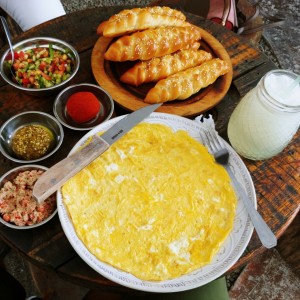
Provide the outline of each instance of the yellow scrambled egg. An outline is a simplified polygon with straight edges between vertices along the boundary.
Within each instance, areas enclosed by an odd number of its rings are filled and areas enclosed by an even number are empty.
[[[171,128],[164,125],[141,123],[117,142],[107,151],[65,184],[62,189],[62,195],[77,234],[89,250],[100,260],[132,274],[141,279],[158,281],[175,278],[208,264],[216,253],[232,229],[237,200],[230,183],[230,179],[223,167],[215,163],[214,158],[207,152],[206,148],[193,139],[184,131],[173,132]]]

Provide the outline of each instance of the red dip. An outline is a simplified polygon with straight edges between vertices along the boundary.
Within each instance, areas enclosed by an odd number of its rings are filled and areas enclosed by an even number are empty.
[[[97,98],[93,93],[89,92],[79,92],[72,94],[69,98],[66,105],[67,112],[72,119],[77,123],[84,123],[89,121],[95,118],[99,112],[100,110],[100,103]]]

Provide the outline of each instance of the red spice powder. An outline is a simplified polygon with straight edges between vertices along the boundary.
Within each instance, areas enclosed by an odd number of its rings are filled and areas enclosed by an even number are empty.
[[[72,119],[76,122],[79,123],[83,123],[89,121],[94,118],[95,118],[98,113],[100,110],[100,103],[97,98],[93,93],[89,92],[79,92],[72,94],[69,98],[66,105],[67,112]]]

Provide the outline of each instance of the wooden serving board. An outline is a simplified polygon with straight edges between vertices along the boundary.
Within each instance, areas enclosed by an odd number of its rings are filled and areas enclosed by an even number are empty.
[[[153,87],[156,83],[149,83],[136,87],[122,83],[119,79],[122,73],[134,65],[135,62],[111,62],[104,59],[104,54],[114,39],[105,37],[100,37],[95,44],[92,52],[91,61],[92,71],[96,80],[101,87],[106,90],[119,105],[125,109],[130,111],[134,111],[145,106],[149,105],[143,101],[149,89]],[[163,104],[157,111],[167,113],[188,117],[197,115],[210,109],[219,103],[226,94],[230,87],[232,80],[232,69],[225,75],[220,77],[211,85],[206,88],[202,89],[197,93],[185,100],[171,101]],[[226,61],[231,65],[231,61],[227,52],[220,42],[209,33],[203,29],[201,29],[200,49],[210,52],[213,56],[220,58]]]

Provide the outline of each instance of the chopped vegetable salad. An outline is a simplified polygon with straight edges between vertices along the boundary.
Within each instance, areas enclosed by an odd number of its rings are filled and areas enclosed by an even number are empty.
[[[72,72],[72,59],[64,52],[53,48],[50,43],[49,48],[43,47],[39,47],[17,52],[14,53],[15,59],[12,68],[15,72],[16,79],[21,86],[28,88],[47,88],[59,84],[69,78]],[[12,64],[11,59],[8,63]]]

